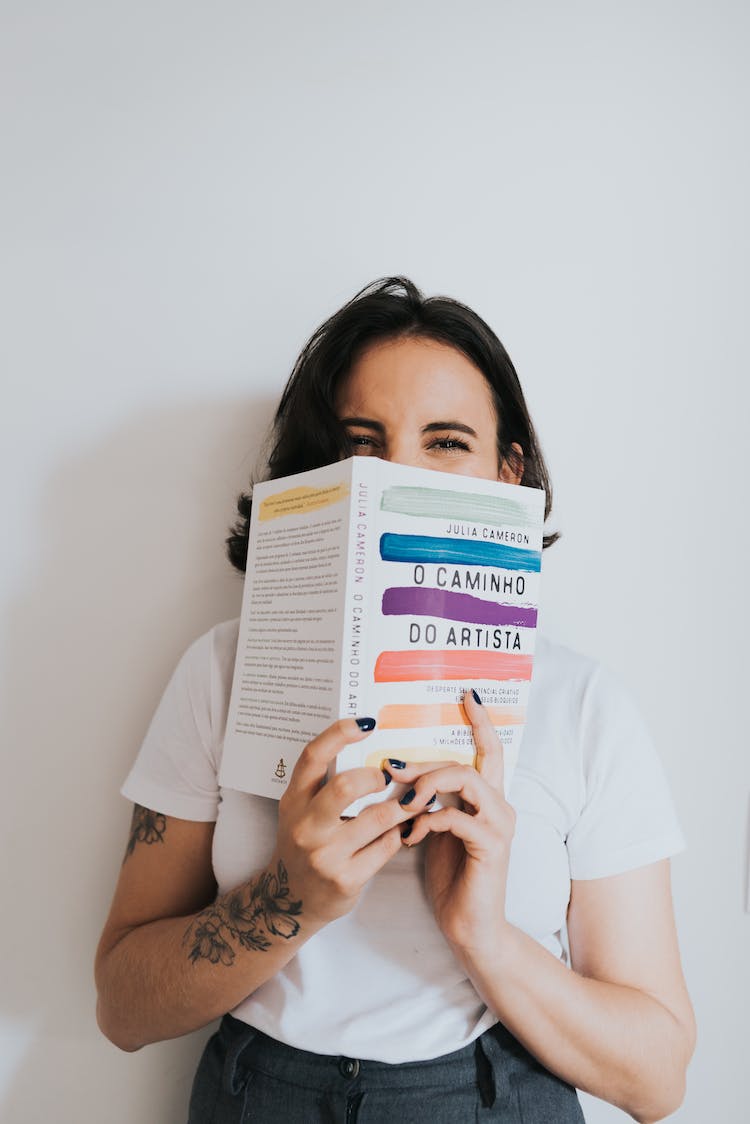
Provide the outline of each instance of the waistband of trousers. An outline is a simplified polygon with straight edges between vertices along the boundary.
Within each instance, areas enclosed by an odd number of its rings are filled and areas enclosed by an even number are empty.
[[[366,1081],[371,1089],[404,1089],[473,1086],[481,1076],[483,1067],[493,1070],[497,1081],[498,1069],[505,1072],[530,1058],[522,1046],[499,1024],[462,1048],[433,1059],[395,1063],[337,1055],[318,1054],[281,1043],[230,1015],[225,1015],[219,1031],[235,1063],[299,1087],[324,1091],[342,1087],[342,1082]]]

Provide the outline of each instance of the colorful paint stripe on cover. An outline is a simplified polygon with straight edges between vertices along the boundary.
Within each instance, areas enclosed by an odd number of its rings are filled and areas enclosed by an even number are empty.
[[[468,750],[457,747],[440,748],[432,746],[422,746],[418,747],[409,746],[405,747],[389,747],[385,758],[382,750],[369,753],[364,762],[366,766],[377,768],[387,768],[387,757],[394,757],[409,763],[417,764],[427,762],[454,761],[460,764],[475,765],[475,753],[473,749]]]
[[[433,727],[470,726],[464,707],[460,704],[445,703],[447,704],[390,704],[382,707],[377,714],[377,729],[407,729]],[[485,708],[492,724],[497,727],[517,725],[524,721],[525,709],[521,707],[508,707],[504,708],[487,706]]]
[[[541,572],[541,552],[513,547],[502,544],[483,541],[474,542],[463,539],[455,539],[426,536],[384,533],[380,541],[380,556],[385,561],[416,563],[435,563],[444,562],[477,566],[487,566],[516,571]]]
[[[530,507],[517,501],[503,497],[478,494],[466,494],[452,490],[406,486],[393,486],[383,492],[381,500],[381,510],[416,517],[442,518],[446,516],[457,521],[473,522],[497,526],[538,527],[541,515]]]
[[[535,628],[537,621],[537,609],[494,602],[447,590],[429,587],[390,587],[384,591],[382,602],[382,612],[384,616],[395,615],[428,616],[474,624]]]
[[[429,650],[409,651],[383,651],[376,659],[374,678],[376,682],[401,682],[427,680],[481,679],[504,681],[531,681],[532,656],[491,651],[451,650]]]

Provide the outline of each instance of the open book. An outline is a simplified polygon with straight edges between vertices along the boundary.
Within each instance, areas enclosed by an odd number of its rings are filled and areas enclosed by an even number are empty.
[[[382,763],[388,756],[410,761],[452,760],[474,763],[472,732],[460,700],[467,689],[476,688],[505,746],[506,788],[518,754],[530,684],[538,604],[545,497],[542,490],[395,464],[371,457],[354,457],[325,467],[255,485],[236,663],[219,781],[223,786],[279,799],[304,745],[340,716],[372,716],[378,721],[374,732],[338,755],[335,770]],[[393,785],[347,810],[351,815],[373,799],[386,799],[399,789]]]

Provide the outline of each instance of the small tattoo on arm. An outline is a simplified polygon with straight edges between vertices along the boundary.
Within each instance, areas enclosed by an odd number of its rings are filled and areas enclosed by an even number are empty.
[[[286,868],[280,859],[276,874],[264,871],[256,881],[242,886],[224,895],[197,916],[188,928],[183,939],[183,945],[189,946],[188,957],[194,963],[204,959],[213,964],[233,965],[237,945],[248,950],[265,951],[272,946],[271,935],[289,939],[299,933],[300,925],[296,918],[302,914],[302,900],[291,901]]]
[[[156,812],[137,804],[134,807],[129,838],[123,863],[133,854],[137,843],[144,843],[148,845],[159,842],[163,844],[166,827],[166,818],[163,814]]]

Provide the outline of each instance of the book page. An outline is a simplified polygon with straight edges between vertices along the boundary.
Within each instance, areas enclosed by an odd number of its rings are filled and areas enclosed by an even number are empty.
[[[279,798],[302,747],[338,717],[345,566],[349,526],[350,472],[344,463],[256,486],[253,496],[253,513],[238,648],[220,777],[221,785]]]

